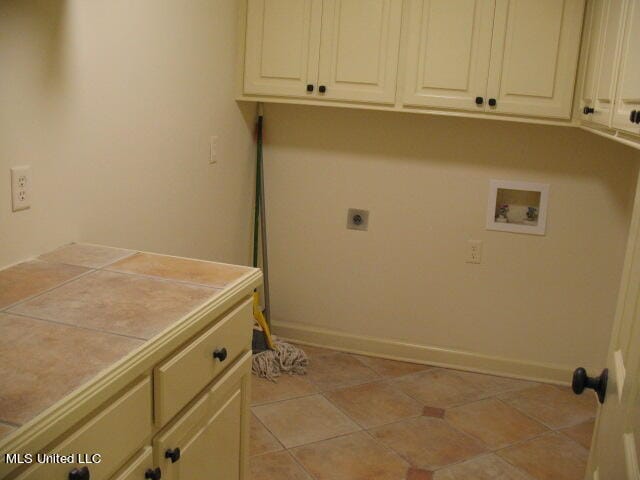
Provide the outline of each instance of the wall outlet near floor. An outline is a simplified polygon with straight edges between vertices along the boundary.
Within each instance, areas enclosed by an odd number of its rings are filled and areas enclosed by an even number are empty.
[[[347,227],[349,229],[365,231],[368,230],[369,216],[369,211],[367,210],[356,209],[350,208],[349,210],[348,208]]]
[[[30,166],[20,166],[11,168],[11,180],[12,202],[12,209],[14,212],[30,208],[31,204],[31,171]]]
[[[482,259],[482,241],[478,240],[468,240],[467,245],[467,254],[466,263],[480,264]]]

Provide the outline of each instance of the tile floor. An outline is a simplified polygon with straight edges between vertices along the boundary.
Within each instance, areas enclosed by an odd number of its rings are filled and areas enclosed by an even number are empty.
[[[586,464],[596,409],[596,399],[590,395],[576,396],[568,388],[354,355],[311,347],[303,347],[311,359],[307,376],[282,376],[276,384],[253,376],[251,440],[251,480],[582,480]]]

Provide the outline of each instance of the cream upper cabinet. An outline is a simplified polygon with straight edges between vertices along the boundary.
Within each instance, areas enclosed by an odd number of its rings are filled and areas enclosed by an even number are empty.
[[[421,106],[458,109],[474,111],[483,111],[486,104],[486,92],[490,58],[495,0],[409,0],[408,5],[408,23],[403,104],[411,106]]]
[[[583,119],[590,120],[593,116],[594,111],[593,107],[596,99],[599,74],[602,49],[602,41],[604,33],[604,21],[607,11],[607,7],[610,0],[591,0],[589,3],[589,9],[587,17],[585,21],[585,31],[584,40],[586,44],[586,48],[584,54],[584,67],[585,71],[582,85],[580,111]]]
[[[399,44],[402,18],[402,0],[323,0],[319,75],[318,80],[319,98],[393,104],[395,102]]]
[[[622,45],[622,51],[615,105],[613,116],[613,127],[631,133],[640,134],[640,0],[629,0],[624,17],[626,18],[626,25]]]
[[[624,23],[625,0],[595,0],[593,6],[594,10],[589,32],[591,36],[585,83],[585,88],[590,91],[583,91],[583,100],[587,109],[583,109],[582,114],[583,120],[608,127],[611,123],[617,80],[617,67],[619,59],[619,50],[621,42],[621,36]],[[595,58],[591,60],[592,53]]]
[[[498,113],[564,119],[570,119],[583,20],[584,0],[496,0],[496,8],[493,33],[493,41],[487,94],[492,110]]]
[[[582,29],[585,0],[244,0],[247,14],[242,17],[246,25],[244,57],[243,97],[263,100],[321,102],[364,107],[412,111],[465,111],[509,118],[513,116],[566,121],[571,118]]]
[[[311,94],[306,86],[315,84],[318,72],[319,50],[322,0],[249,0],[247,4],[245,50],[244,92],[248,94],[278,95],[292,97],[303,97]]]

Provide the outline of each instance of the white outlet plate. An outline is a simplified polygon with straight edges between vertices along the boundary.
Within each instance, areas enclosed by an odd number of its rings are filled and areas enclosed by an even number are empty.
[[[12,208],[13,212],[24,210],[30,208],[31,204],[31,171],[30,166],[20,166],[11,168],[11,174]]]
[[[467,258],[465,262],[475,264],[480,264],[482,260],[482,241],[478,240],[468,240],[467,249]]]

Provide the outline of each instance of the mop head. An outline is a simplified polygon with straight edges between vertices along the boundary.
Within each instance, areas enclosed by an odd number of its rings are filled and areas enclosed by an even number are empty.
[[[273,350],[266,350],[253,356],[252,373],[257,376],[275,382],[278,377],[283,373],[291,375],[305,375],[308,364],[308,358],[304,351],[293,345],[276,339]]]

